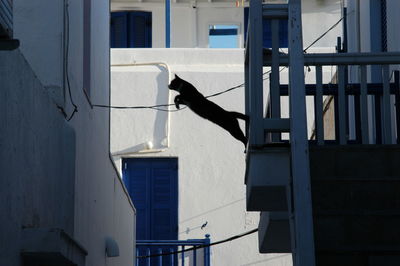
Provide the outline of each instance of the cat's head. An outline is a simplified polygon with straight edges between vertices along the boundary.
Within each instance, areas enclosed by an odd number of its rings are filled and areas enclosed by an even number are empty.
[[[183,85],[184,84],[184,80],[180,78],[180,77],[175,74],[175,77],[168,86],[168,87],[170,90],[174,90],[180,93]]]

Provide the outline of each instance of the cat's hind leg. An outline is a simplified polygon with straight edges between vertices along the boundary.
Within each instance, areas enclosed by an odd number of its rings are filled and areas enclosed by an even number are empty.
[[[241,119],[247,121],[245,122],[249,122],[250,118],[249,120],[249,116],[241,113],[232,111],[233,112],[229,112],[232,116],[238,119]]]
[[[239,125],[238,121],[235,118],[234,120],[229,128],[227,128],[227,129],[232,136],[243,143],[245,147],[246,147],[248,140],[240,128]]]

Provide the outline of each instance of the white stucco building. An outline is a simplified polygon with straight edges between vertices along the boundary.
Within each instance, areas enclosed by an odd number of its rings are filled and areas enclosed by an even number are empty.
[[[181,240],[204,238],[205,234],[210,234],[211,242],[221,240],[257,228],[259,221],[259,213],[246,211],[246,192],[244,183],[245,161],[244,146],[228,133],[214,124],[197,116],[189,108],[176,111],[175,106],[159,107],[170,112],[148,109],[113,109],[111,113],[111,151],[116,164],[122,173],[129,171],[129,164],[135,161],[139,162],[144,158],[151,160],[164,159],[175,159],[178,165],[177,182],[177,238]],[[157,105],[173,102],[176,93],[168,90],[167,86],[176,74],[193,84],[203,95],[211,95],[244,83],[244,7],[239,2],[239,7],[235,7],[235,1],[171,1],[171,48],[165,50],[165,9],[163,1],[114,1],[110,2],[112,12],[146,11],[151,13],[152,20],[151,33],[152,37],[151,48],[139,49],[128,48],[120,49],[111,49],[111,105],[128,107]],[[292,254],[259,254],[257,233],[231,242],[211,247],[211,265],[292,265]],[[304,45],[306,46],[327,30],[341,18],[341,1],[303,1],[303,20],[308,26],[304,32]],[[215,49],[209,48],[210,29],[211,25],[237,25],[237,49]],[[210,99],[227,110],[244,112],[244,87],[238,88]],[[334,52],[337,37],[341,35],[341,28],[339,25],[313,46],[314,51]],[[329,68],[324,69],[324,81],[330,82],[334,74]],[[282,82],[287,81],[287,73],[284,69],[281,74]],[[314,119],[310,115],[309,130],[311,134]],[[281,107],[287,114],[287,102]],[[313,78],[313,71],[307,77],[311,82]],[[268,89],[269,83],[267,78],[264,83]],[[131,196],[135,205],[135,195]],[[244,131],[244,123],[240,124]]]
[[[12,29],[7,35],[1,34],[0,69],[1,90],[0,139],[0,265],[14,266],[51,265],[104,266],[117,265],[134,265],[135,209],[110,157],[109,148],[109,110],[93,110],[91,102],[109,103],[109,1],[57,1],[51,0],[29,1],[0,1],[0,17],[11,15]],[[10,37],[19,41],[19,48],[12,50],[18,42],[9,41]],[[74,104],[77,110],[74,114]]]

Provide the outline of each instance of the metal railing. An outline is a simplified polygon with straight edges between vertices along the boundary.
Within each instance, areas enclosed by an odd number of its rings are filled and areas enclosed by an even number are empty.
[[[12,0],[0,0],[0,38],[9,37],[7,38],[12,38],[13,34],[13,14],[12,10],[13,4]]]
[[[210,247],[199,248],[202,246],[210,244],[210,239],[208,234],[205,239],[174,240],[136,240],[136,266],[175,266],[179,265],[184,266],[210,266]]]

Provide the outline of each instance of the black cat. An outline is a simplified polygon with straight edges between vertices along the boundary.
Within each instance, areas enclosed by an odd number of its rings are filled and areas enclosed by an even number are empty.
[[[226,130],[234,137],[240,141],[246,146],[247,142],[247,139],[243,133],[239,126],[238,119],[242,119],[248,121],[248,116],[237,112],[230,112],[225,110],[219,106],[205,98],[193,85],[175,75],[175,77],[169,85],[169,89],[174,90],[181,93],[175,97],[174,102],[177,109],[180,109],[179,105],[183,104],[189,107],[193,111],[200,116],[220,126]]]

